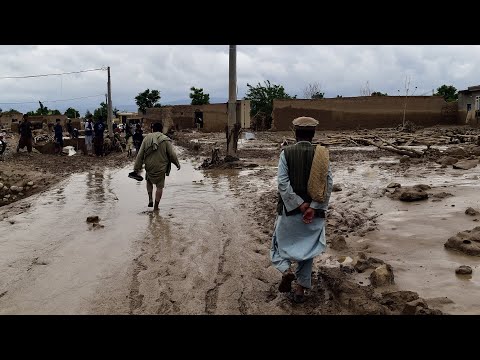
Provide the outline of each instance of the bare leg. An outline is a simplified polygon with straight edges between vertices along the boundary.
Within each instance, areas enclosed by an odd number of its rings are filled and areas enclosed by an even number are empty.
[[[159,203],[163,193],[163,188],[161,188],[157,187],[156,190],[155,199],[155,203],[154,210],[159,210]]]
[[[153,185],[148,179],[146,182],[147,190],[149,198],[148,208],[153,206],[153,200],[152,195],[153,189]]]

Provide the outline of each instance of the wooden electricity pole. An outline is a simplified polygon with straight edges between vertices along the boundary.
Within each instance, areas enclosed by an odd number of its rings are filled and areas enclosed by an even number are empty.
[[[109,65],[107,69],[108,73],[108,84],[107,82],[108,89],[108,93],[107,112],[107,118],[108,132],[110,137],[113,138],[113,127],[112,120],[113,116],[111,95],[111,87],[110,72],[110,68]]]
[[[229,88],[228,111],[228,119],[226,131],[227,141],[227,158],[232,160],[237,157],[237,146],[239,130],[239,124],[237,124],[236,109],[237,96],[236,87],[237,80],[236,71],[236,45],[229,45]]]

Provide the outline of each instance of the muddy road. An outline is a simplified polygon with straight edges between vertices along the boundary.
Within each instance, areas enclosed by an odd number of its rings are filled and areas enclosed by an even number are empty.
[[[256,234],[230,189],[246,175],[239,171],[217,176],[204,177],[189,161],[183,159],[181,171],[173,171],[167,182],[159,214],[148,209],[144,183],[139,183],[127,177],[130,166],[117,170],[98,171],[74,175],[46,193],[38,194],[2,208],[2,215],[7,217],[0,224],[0,314],[17,314],[209,314],[284,313],[286,312],[266,299],[272,285],[278,281],[278,274],[269,266],[268,245],[257,240],[261,234]],[[101,226],[94,227],[86,222],[86,218],[93,215],[99,216]]]

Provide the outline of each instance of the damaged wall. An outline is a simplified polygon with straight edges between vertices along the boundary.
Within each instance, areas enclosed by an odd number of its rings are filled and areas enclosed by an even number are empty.
[[[162,132],[167,132],[171,128],[178,130],[190,128],[195,128],[195,112],[199,111],[203,113],[203,121],[204,125],[201,131],[208,132],[224,132],[228,119],[228,114],[227,103],[218,103],[220,104],[197,105],[182,105],[164,106],[160,108],[148,108],[144,117],[144,123],[148,129],[151,124],[157,121],[162,122],[164,131]],[[243,128],[250,128],[250,101],[246,100],[237,100],[237,118]]]
[[[273,115],[272,130],[287,131],[291,129],[291,123],[294,118],[301,116],[310,116],[320,121],[319,128],[325,130],[368,129],[386,127],[395,127],[402,124],[405,97],[397,96],[369,96],[365,97],[330,98],[326,99],[307,99],[273,100]],[[439,124],[459,124],[457,103],[446,103],[442,97],[434,96],[411,96],[407,100],[406,120],[422,126],[431,126]]]

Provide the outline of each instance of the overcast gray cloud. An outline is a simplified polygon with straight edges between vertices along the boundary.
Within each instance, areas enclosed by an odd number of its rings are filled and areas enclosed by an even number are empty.
[[[453,85],[460,90],[478,83],[474,63],[480,56],[480,46],[418,46],[377,45],[373,46],[302,46],[238,45],[237,50],[237,70],[239,98],[243,97],[247,89],[247,83],[256,84],[268,79],[273,83],[283,85],[288,93],[302,97],[304,87],[310,82],[320,82],[326,97],[360,95],[360,90],[368,81],[371,90],[385,92],[391,95],[404,94],[404,76],[410,76],[412,89],[417,85],[416,95],[432,95],[432,90],[443,84]],[[98,45],[76,46],[65,45],[13,46],[0,46],[0,77],[29,75],[75,71],[110,66],[112,78],[112,104],[121,110],[134,108],[134,96],[147,88],[161,90],[161,104],[188,102],[189,87],[201,87],[215,100],[226,101],[228,94],[228,45],[185,46],[181,45],[103,46]],[[48,107],[63,111],[70,106],[77,108],[83,113],[86,109],[93,111],[105,97],[100,94],[106,93],[106,71],[59,76],[19,79],[0,79],[0,107],[4,109],[15,108],[21,111],[35,110],[39,104],[12,104],[16,103],[66,99],[97,95],[101,96],[92,98],[53,103],[45,102]]]

